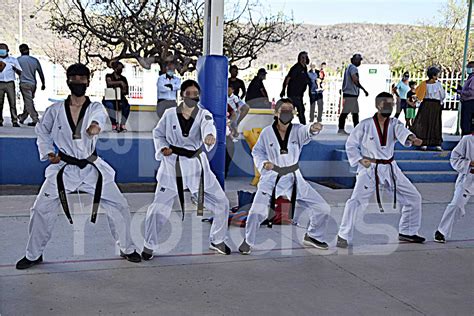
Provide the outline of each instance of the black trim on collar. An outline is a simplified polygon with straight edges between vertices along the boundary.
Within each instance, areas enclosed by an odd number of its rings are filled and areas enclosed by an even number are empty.
[[[290,133],[292,129],[293,124],[291,123],[289,123],[289,125],[286,131],[284,139],[282,139],[279,132],[277,126],[278,122],[276,119],[275,121],[272,125],[272,127],[278,141],[280,148],[280,154],[288,154],[288,144]]]
[[[381,130],[380,125],[378,121],[377,114],[375,114],[373,118],[374,121],[381,146],[386,146],[387,142],[388,134],[388,130],[390,118],[387,118],[384,123],[383,131]]]
[[[200,107],[196,106],[194,108],[189,119],[184,118],[182,111],[183,105],[181,105],[177,107],[176,111],[178,120],[182,133],[183,137],[188,137],[196,117]]]
[[[83,121],[84,116],[88,107],[91,103],[89,97],[86,97],[86,99],[84,103],[81,108],[78,118],[77,125],[75,125],[70,109],[70,96],[68,96],[64,103],[65,110],[70,129],[71,129],[73,139],[81,139],[81,132]]]

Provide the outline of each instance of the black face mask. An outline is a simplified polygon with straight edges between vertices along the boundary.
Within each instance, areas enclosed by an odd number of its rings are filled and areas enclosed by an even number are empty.
[[[310,63],[310,61],[309,57],[306,57],[306,65],[309,65]]]
[[[81,97],[85,95],[87,88],[87,84],[83,83],[68,83],[68,87],[70,88],[72,95],[76,96],[77,97]]]
[[[198,97],[192,98],[184,97],[183,100],[187,107],[192,108],[196,107],[200,100],[200,98]]]
[[[381,111],[381,114],[382,116],[387,118],[390,117],[393,111],[393,107],[391,106],[384,106]]]
[[[284,124],[285,125],[289,124],[293,119],[294,116],[292,111],[281,111],[279,117],[280,122]]]

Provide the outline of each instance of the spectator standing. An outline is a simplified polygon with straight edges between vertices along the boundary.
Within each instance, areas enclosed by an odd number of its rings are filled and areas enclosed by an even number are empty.
[[[345,122],[350,112],[352,115],[354,127],[358,125],[359,121],[359,108],[358,99],[361,88],[367,97],[369,94],[361,84],[359,79],[359,75],[358,68],[360,66],[363,59],[360,54],[354,54],[351,59],[351,63],[345,70],[344,74],[342,91],[343,93],[342,110],[339,119],[339,125],[338,134],[345,135],[349,135],[345,130]]]
[[[257,75],[253,78],[248,87],[246,97],[246,102],[250,108],[270,108],[270,103],[268,99],[268,94],[265,87],[263,82],[266,78],[267,73],[265,69],[263,68],[258,70]]]
[[[120,62],[117,61],[112,63],[113,73],[106,75],[106,84],[107,88],[120,88],[120,100],[103,100],[103,104],[107,110],[112,126],[112,130],[118,132],[126,132],[126,122],[129,116],[130,112],[130,105],[126,97],[129,92],[129,86],[126,77],[122,75],[124,65]],[[122,112],[121,113],[121,117],[119,121],[118,115],[118,111]]]
[[[326,64],[325,62],[322,62],[320,66],[319,74],[319,78],[321,82],[321,87],[322,89],[322,84],[326,76],[325,70]]]
[[[157,114],[160,119],[162,117],[166,109],[177,107],[177,94],[180,89],[181,85],[181,79],[175,75],[175,64],[172,62],[168,62],[165,68],[166,72],[159,76],[157,83]]]
[[[309,79],[308,75],[307,66],[310,62],[307,52],[303,51],[298,54],[298,62],[290,68],[289,72],[285,78],[280,96],[282,99],[286,95],[291,99],[294,105],[298,112],[298,116],[300,123],[304,125],[306,124],[305,111],[303,100],[303,96],[306,89],[309,84]]]
[[[412,127],[414,118],[416,117],[416,107],[417,109],[418,100],[416,96],[416,82],[414,81],[410,81],[409,84],[410,90],[407,94],[407,99],[406,120],[406,127],[410,129]]]
[[[309,94],[310,102],[310,122],[314,122],[315,112],[315,108],[317,102],[318,108],[317,123],[322,121],[323,105],[323,91],[320,78],[321,71],[316,69],[316,64],[312,63],[308,72],[308,76],[310,80]]]
[[[238,78],[238,67],[235,65],[231,65],[229,68],[230,77],[228,80],[228,86],[232,86],[234,90],[234,94],[238,96],[239,98],[243,100],[245,98],[247,91],[246,92],[246,87],[244,81]]]
[[[430,67],[427,72],[428,80],[421,83],[416,90],[416,95],[421,104],[413,124],[412,130],[423,142],[422,150],[427,150],[427,147],[434,147],[438,151],[442,151],[441,145],[443,140],[442,137],[442,104],[445,98],[445,92],[443,87],[438,80],[440,69],[436,67]]]
[[[394,88],[393,92],[397,97],[398,98],[400,103],[400,108],[398,109],[397,107],[397,111],[394,117],[398,118],[399,117],[402,110],[403,110],[406,119],[407,101],[407,94],[410,90],[409,85],[409,72],[405,72],[402,78],[398,84]]]
[[[474,114],[474,61],[470,61],[466,67],[466,71],[468,75],[468,79],[465,81],[464,86],[457,90],[460,95],[461,97],[461,125],[462,135],[467,135],[471,134],[471,118]]]
[[[21,44],[19,48],[21,55],[18,59],[18,62],[22,68],[22,72],[20,76],[20,89],[24,103],[24,108],[23,113],[18,116],[18,120],[23,125],[29,115],[33,121],[27,124],[29,126],[35,126],[39,121],[39,117],[34,104],[34,99],[37,86],[36,73],[38,73],[42,84],[41,86],[41,90],[45,90],[45,79],[40,62],[34,57],[30,56],[30,50],[27,44]]]
[[[3,108],[5,96],[6,95],[9,103],[11,116],[12,126],[15,127],[21,127],[18,123],[16,104],[15,75],[21,76],[22,69],[17,59],[9,55],[9,50],[8,46],[4,43],[0,43],[0,126],[3,126]]]

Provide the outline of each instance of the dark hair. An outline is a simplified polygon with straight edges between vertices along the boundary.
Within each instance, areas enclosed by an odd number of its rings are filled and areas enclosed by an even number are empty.
[[[410,87],[416,84],[416,82],[414,81],[409,81],[409,85]]]
[[[123,67],[124,67],[123,63],[122,63],[119,61],[113,61],[111,64],[112,69],[116,69],[119,65]]]
[[[378,105],[384,99],[392,99],[393,101],[393,95],[391,93],[387,92],[381,92],[376,96],[375,101],[376,105]]]
[[[66,71],[66,75],[67,79],[68,79],[73,76],[86,76],[88,80],[89,79],[91,74],[89,68],[83,64],[79,63],[77,63],[69,66]]]
[[[19,50],[20,52],[23,51],[29,50],[29,48],[27,44],[23,44],[19,45]]]
[[[294,104],[292,100],[293,99],[287,98],[283,98],[279,99],[276,103],[275,108],[275,112],[277,112],[283,104],[288,103],[290,103],[294,108]]]
[[[321,65],[327,65],[326,62],[322,62]]]
[[[197,88],[200,93],[201,90],[199,85],[196,81],[189,79],[187,80],[185,80],[181,85],[180,90],[180,94],[182,95],[186,89],[193,86]]]
[[[408,71],[407,71],[403,73],[403,77],[409,77],[410,75]]]
[[[230,65],[229,69],[229,73],[230,72],[234,69],[238,70],[238,67],[235,65]]]
[[[305,51],[301,51],[298,55],[297,59],[298,63],[302,55],[307,55],[309,54]]]
[[[473,61],[469,61],[467,65],[474,65],[474,59]]]
[[[435,76],[436,76],[441,72],[439,68],[434,66],[430,67],[429,67],[427,71],[427,75],[429,79],[431,79]]]

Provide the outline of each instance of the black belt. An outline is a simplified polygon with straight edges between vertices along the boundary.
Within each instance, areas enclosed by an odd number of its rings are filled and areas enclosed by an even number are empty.
[[[94,163],[97,158],[97,155],[95,151],[92,155],[85,159],[78,159],[59,151],[58,155],[66,164],[60,169],[57,175],[57,184],[59,197],[65,214],[69,221],[71,225],[73,222],[68,205],[66,191],[64,186],[63,177],[64,170],[67,165],[73,165],[77,166],[81,169],[84,169],[87,165],[91,165],[97,170],[98,174],[93,200],[91,220],[92,223],[95,223],[101,198],[103,179],[102,175],[100,171]]]
[[[299,170],[299,166],[297,162],[296,164],[290,166],[284,167],[280,167],[275,164],[272,170],[278,174],[275,183],[270,201],[270,213],[268,217],[268,227],[272,227],[273,223],[273,218],[275,211],[276,191],[277,185],[281,178],[282,177],[293,172],[294,178],[292,189],[291,202],[291,209],[290,218],[293,219],[296,204],[297,190],[297,184],[296,171]]]
[[[377,201],[379,208],[380,212],[384,212],[384,210],[381,202],[379,186],[380,182],[378,175],[378,166],[379,164],[388,165],[390,166],[391,175],[394,187],[394,201],[393,208],[396,209],[396,197],[397,193],[396,184],[396,180],[394,175],[392,163],[395,159],[393,157],[387,160],[381,159],[375,159],[364,157],[364,159],[367,159],[376,164],[375,169],[376,194]]]
[[[197,216],[203,216],[204,202],[204,174],[202,162],[200,155],[202,153],[202,149],[200,148],[197,150],[189,150],[184,148],[178,147],[171,145],[170,148],[172,151],[172,153],[177,155],[175,166],[176,176],[176,182],[178,194],[182,212],[182,220],[184,220],[184,191],[182,175],[182,171],[180,165],[180,155],[189,158],[197,158],[201,165],[201,171],[199,187],[198,193],[197,212]]]
[[[470,172],[472,174],[474,174],[474,169],[471,169]]]

